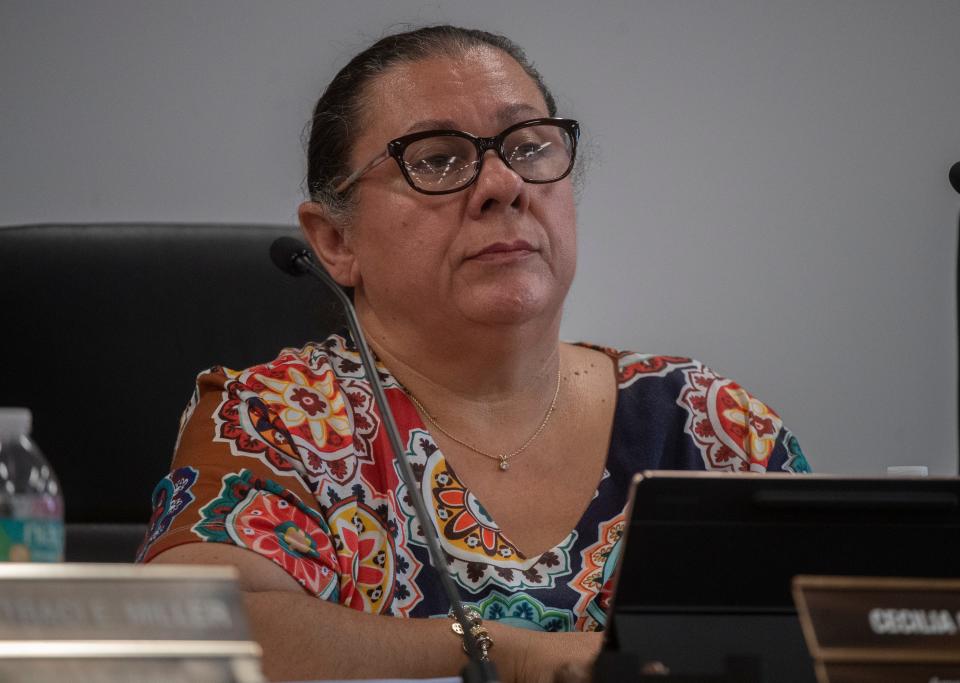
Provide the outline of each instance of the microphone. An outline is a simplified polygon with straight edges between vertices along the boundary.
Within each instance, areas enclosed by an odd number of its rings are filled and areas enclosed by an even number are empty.
[[[275,239],[270,248],[271,259],[279,269],[295,277],[308,274],[322,281],[335,295],[343,306],[349,328],[360,354],[363,367],[383,419],[383,423],[403,480],[408,489],[417,520],[423,530],[431,565],[438,574],[442,588],[448,599],[455,617],[463,629],[463,639],[470,661],[462,673],[463,683],[495,683],[500,680],[493,662],[481,660],[481,652],[452,579],[446,568],[446,563],[434,525],[430,522],[426,507],[409,462],[403,455],[403,448],[396,422],[386,397],[374,360],[361,329],[354,305],[343,289],[315,259],[307,245],[292,237],[285,236]]]
[[[960,193],[960,160],[951,166],[948,174],[948,178],[951,185],[956,192]],[[956,287],[957,287],[958,325],[960,325],[960,241],[958,241],[957,262]],[[960,429],[960,407],[958,407],[958,429]],[[960,232],[960,219],[958,219],[958,232]],[[960,377],[958,377],[958,383],[960,383]]]
[[[307,272],[301,265],[301,259],[310,259],[310,253],[308,247],[301,241],[289,236],[284,236],[274,240],[270,247],[270,258],[278,268],[291,275],[298,276]]]

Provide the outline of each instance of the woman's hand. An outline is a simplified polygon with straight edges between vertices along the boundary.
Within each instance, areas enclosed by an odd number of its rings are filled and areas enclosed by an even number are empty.
[[[509,638],[520,638],[521,642],[516,644],[521,649],[508,657],[513,670],[500,672],[505,680],[512,680],[516,683],[544,683],[588,681],[593,662],[600,650],[603,633],[541,633],[507,628],[508,633],[503,636]],[[513,651],[514,643],[507,647]],[[495,638],[495,647],[500,645]]]

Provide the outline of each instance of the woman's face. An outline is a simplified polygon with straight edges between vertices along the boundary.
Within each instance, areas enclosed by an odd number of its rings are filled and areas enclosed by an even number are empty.
[[[390,159],[362,177],[357,186],[357,209],[345,239],[353,258],[350,278],[362,311],[366,307],[386,324],[392,319],[430,327],[468,322],[491,325],[523,323],[536,320],[557,320],[575,271],[575,210],[570,177],[551,184],[527,184],[492,152],[486,152],[481,173],[473,185],[455,194],[432,196],[416,192],[407,184],[396,164]],[[497,50],[483,47],[454,58],[432,58],[393,67],[375,81],[366,93],[364,126],[351,157],[351,167],[357,169],[382,152],[389,140],[411,132],[433,129],[457,129],[479,136],[494,136],[513,123],[548,115],[543,98],[534,82],[511,57]]]

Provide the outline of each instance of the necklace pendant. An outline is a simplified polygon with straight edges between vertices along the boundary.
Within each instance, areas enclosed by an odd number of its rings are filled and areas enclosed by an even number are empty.
[[[510,466],[506,456],[500,454],[499,458],[499,462],[498,466],[500,470],[504,472],[508,470]]]

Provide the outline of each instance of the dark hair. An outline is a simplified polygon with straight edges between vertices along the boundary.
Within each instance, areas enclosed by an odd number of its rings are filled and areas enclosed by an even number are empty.
[[[556,116],[555,100],[539,73],[519,46],[504,36],[483,31],[446,25],[438,25],[386,36],[356,56],[336,75],[318,101],[314,109],[307,149],[307,188],[312,200],[325,204],[332,212],[344,215],[349,208],[346,198],[333,193],[333,187],[350,173],[349,159],[363,113],[362,98],[369,84],[395,64],[407,63],[431,57],[460,55],[472,48],[487,46],[500,50],[513,58],[534,81],[545,100],[549,116]]]

